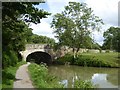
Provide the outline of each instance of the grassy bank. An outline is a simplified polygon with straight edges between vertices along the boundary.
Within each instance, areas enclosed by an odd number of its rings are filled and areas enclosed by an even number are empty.
[[[116,52],[113,52],[109,53],[87,53],[89,54],[85,53],[81,54],[85,57],[87,56],[88,57],[92,57],[98,61],[95,62],[99,61],[97,62],[102,62],[100,63],[104,65],[101,66],[106,67],[119,67],[119,59],[118,54],[120,54]]]
[[[38,65],[34,63],[33,63],[29,65],[28,68],[30,76],[34,86],[37,88],[61,88],[64,86],[58,83],[58,79],[55,77],[48,74],[48,70],[46,65],[42,64]]]
[[[28,67],[29,73],[31,77],[31,79],[33,83],[33,85],[37,88],[64,88],[64,85],[59,83],[60,80],[56,77],[54,76],[49,75],[48,72],[47,66],[46,66],[43,64],[38,65],[34,63],[30,64]],[[74,88],[93,88],[93,86],[91,82],[87,81],[76,80],[74,84]]]
[[[27,62],[22,61],[20,62],[19,62],[14,66],[10,66],[7,68],[2,70],[2,86],[3,90],[5,88],[13,88],[13,83],[15,79],[15,75],[17,70],[19,67],[20,66],[26,63]]]
[[[75,65],[84,66],[99,67],[119,67],[118,61],[119,63],[118,53],[81,53],[83,54],[79,54],[77,58],[74,59],[73,56],[74,55],[68,54],[62,57],[57,59],[56,62],[58,62],[58,64],[65,64],[66,62],[70,62],[68,63]]]

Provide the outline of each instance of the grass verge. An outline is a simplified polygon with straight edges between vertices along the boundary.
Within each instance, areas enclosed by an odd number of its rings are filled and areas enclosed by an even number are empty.
[[[57,81],[59,81],[57,77],[49,75],[48,72],[47,66],[43,64],[38,65],[38,64],[33,63],[29,65],[28,68],[30,76],[34,86],[37,88],[62,88],[63,86],[62,84],[58,84],[60,83]]]
[[[19,67],[20,66],[26,63],[27,62],[22,61],[20,62],[18,62],[15,66],[11,66],[7,68],[2,70],[2,87],[3,89],[8,88],[13,88],[13,84],[15,79],[16,72]]]

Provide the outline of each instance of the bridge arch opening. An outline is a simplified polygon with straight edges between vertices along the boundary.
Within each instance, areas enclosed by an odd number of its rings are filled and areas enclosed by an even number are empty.
[[[47,53],[45,52],[38,51],[34,52],[28,55],[26,59],[27,62],[34,62],[38,64],[40,64],[42,62],[47,64],[48,66],[50,64],[52,60],[51,56]]]

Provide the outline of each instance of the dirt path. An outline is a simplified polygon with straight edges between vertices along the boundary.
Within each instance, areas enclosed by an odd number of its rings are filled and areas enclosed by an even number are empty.
[[[28,73],[28,69],[27,68],[30,63],[26,63],[28,64],[25,64],[19,67],[19,68],[16,73],[16,81],[14,81],[14,86],[12,87],[17,88],[34,88],[31,81]]]

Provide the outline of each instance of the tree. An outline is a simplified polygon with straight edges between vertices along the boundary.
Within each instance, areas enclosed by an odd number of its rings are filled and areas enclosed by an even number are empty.
[[[4,67],[8,67],[4,65],[7,63],[9,63],[8,66],[13,64],[9,64],[14,62],[11,62],[15,60],[12,60],[18,58],[19,57],[15,56],[19,54],[19,51],[24,50],[24,47],[30,35],[32,35],[32,29],[30,29],[28,25],[25,24],[27,23],[31,23],[31,22],[36,24],[39,23],[40,23],[40,19],[42,18],[46,18],[48,14],[49,15],[51,14],[43,10],[40,10],[34,7],[34,5],[38,5],[40,3],[38,2],[3,2],[2,5],[2,40],[3,38],[2,43],[2,49],[4,54],[3,55],[3,59],[2,61],[4,62],[2,66]]]
[[[33,34],[30,38],[29,42],[26,43],[30,43],[41,44],[42,43],[43,44],[47,44],[54,45],[55,41],[54,39],[48,37],[35,34]]]
[[[34,5],[38,5],[42,2],[44,2],[42,1],[40,2],[3,2],[2,5],[2,19],[3,23],[6,23],[12,20],[19,21],[19,19],[23,18],[21,19],[27,22],[32,22],[38,24],[36,23],[40,23],[40,19],[48,17],[46,16],[51,14],[45,11],[41,10],[40,10],[34,7]]]
[[[69,5],[67,6],[65,6],[65,10],[61,13],[59,13],[55,15],[54,14],[53,20],[51,24],[51,27],[55,29],[54,33],[55,33],[58,40],[59,40],[59,44],[64,45],[66,45],[70,47],[71,48],[73,48],[74,57],[76,56],[78,51],[79,51],[80,47],[81,48],[89,46],[87,45],[93,42],[90,36],[91,32],[92,29],[92,31],[94,30],[98,30],[98,31],[100,30],[100,26],[103,24],[102,19],[98,19],[100,18],[98,17],[93,14],[93,9],[92,11],[90,7],[89,9],[85,3],[73,2],[69,2]]]
[[[102,47],[104,49],[116,50],[116,51],[120,52],[120,28],[118,27],[110,27],[105,33],[104,31],[104,35],[103,35],[105,39],[104,38],[104,43]]]
[[[43,18],[48,17],[45,15],[49,15],[51,14],[42,10],[38,10],[38,9],[34,7],[34,5],[38,5],[40,3],[30,3],[26,2],[28,3],[22,2],[5,2],[3,3],[2,4],[2,21],[3,35],[2,35],[4,40],[3,41],[3,51],[5,48],[6,50],[8,46],[9,48],[10,49],[17,48],[21,50],[21,48],[19,47],[15,47],[13,46],[17,44],[15,43],[21,43],[21,45],[16,45],[19,46],[24,46],[25,40],[27,36],[26,37],[25,33],[29,33],[25,31],[31,31],[25,23],[26,22],[32,22],[38,24],[36,23],[40,23],[40,19]]]

